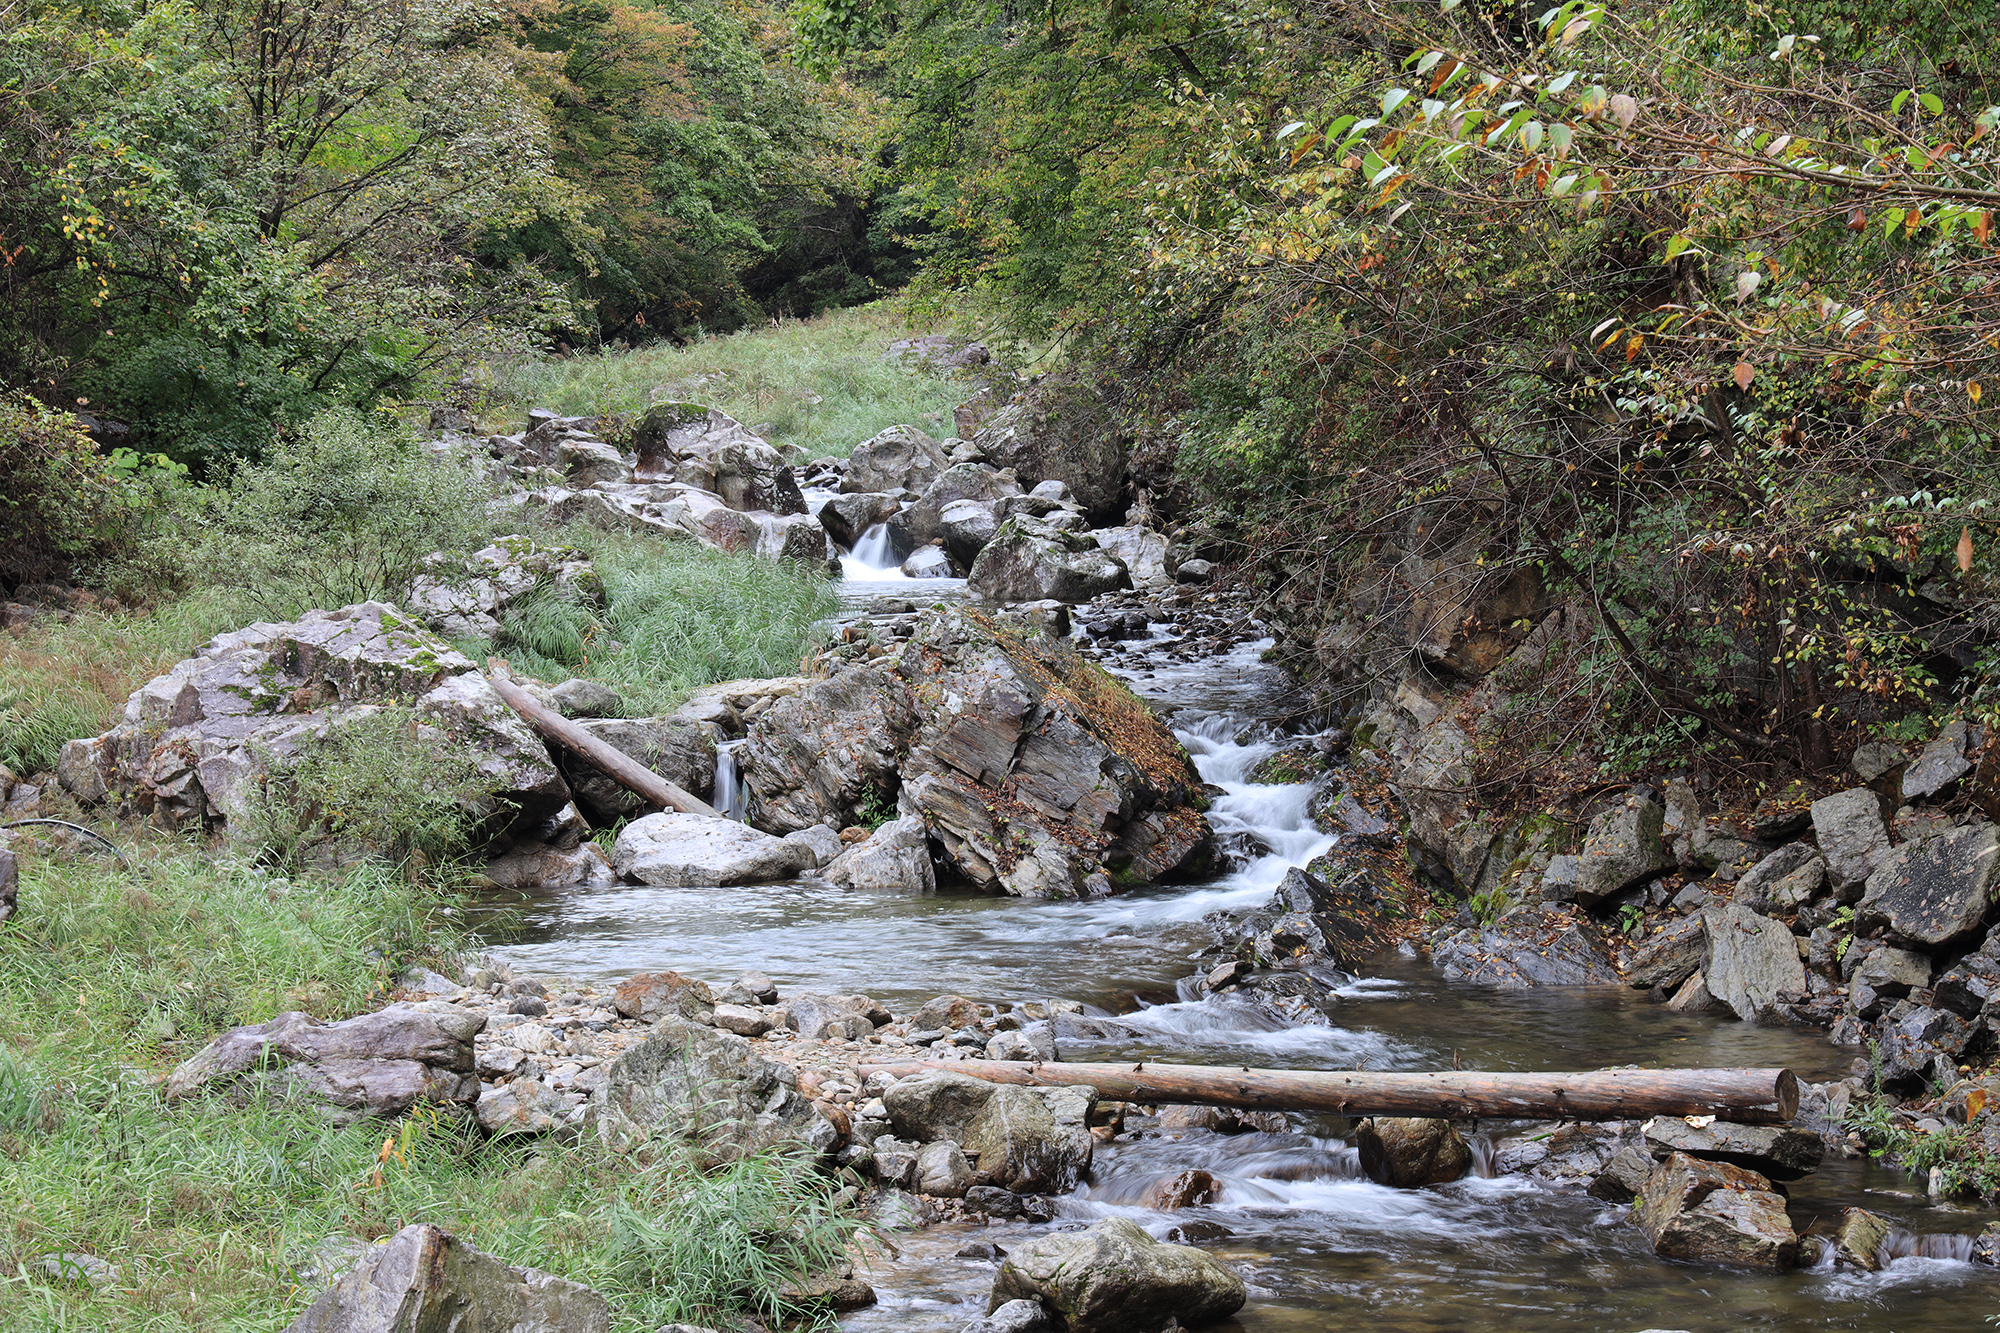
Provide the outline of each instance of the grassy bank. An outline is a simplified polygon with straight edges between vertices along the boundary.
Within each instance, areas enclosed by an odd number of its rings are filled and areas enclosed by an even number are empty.
[[[710,1319],[740,1308],[775,1309],[780,1286],[838,1254],[849,1230],[830,1209],[823,1181],[797,1161],[767,1158],[708,1175],[674,1153],[638,1160],[544,1142],[484,1145],[475,1130],[436,1114],[334,1129],[308,1104],[166,1106],[153,1082],[219,1030],[295,1008],[334,1018],[368,1006],[407,963],[437,963],[460,942],[450,899],[372,867],[332,881],[286,881],[170,844],[132,846],[130,874],[107,858],[26,850],[20,916],[0,926],[0,1185],[12,1222],[0,1246],[0,1326],[12,1330],[279,1330],[316,1294],[310,1274],[331,1242],[378,1239],[413,1221],[432,1221],[499,1255],[591,1284],[613,1300],[619,1333],[648,1333],[664,1322]],[[91,1255],[118,1270],[103,1288],[39,1275],[39,1260],[58,1254]]]
[[[692,400],[723,410],[778,444],[795,446],[807,456],[845,456],[855,445],[891,425],[912,424],[940,437],[955,433],[950,410],[972,393],[968,383],[923,373],[905,359],[883,359],[890,342],[915,335],[884,303],[720,337],[698,339],[683,345],[555,358],[524,358],[495,365],[494,402],[481,413],[498,424],[516,425],[532,407],[546,407],[570,415],[635,413],[660,400]]]

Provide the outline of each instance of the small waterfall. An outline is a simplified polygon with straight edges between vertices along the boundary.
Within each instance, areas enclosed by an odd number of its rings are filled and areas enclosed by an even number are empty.
[[[711,804],[725,816],[740,821],[746,818],[748,802],[747,788],[737,764],[735,752],[745,741],[737,740],[724,743],[718,746]]]
[[[857,581],[906,580],[895,553],[887,523],[879,523],[867,529],[841,559],[844,578]]]

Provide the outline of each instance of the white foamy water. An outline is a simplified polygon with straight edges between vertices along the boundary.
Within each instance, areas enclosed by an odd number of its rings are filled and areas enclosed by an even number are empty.
[[[909,581],[901,568],[901,561],[896,557],[888,525],[882,522],[870,527],[840,559],[843,575],[846,579],[859,582]]]

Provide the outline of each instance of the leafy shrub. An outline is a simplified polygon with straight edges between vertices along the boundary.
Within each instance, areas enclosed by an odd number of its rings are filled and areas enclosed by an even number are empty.
[[[496,780],[482,773],[474,755],[406,707],[388,706],[336,717],[323,736],[303,741],[296,756],[272,766],[237,831],[280,865],[306,865],[331,853],[359,851],[389,863],[428,862],[457,856],[492,809]]]
[[[406,430],[349,411],[315,415],[300,437],[276,445],[262,463],[239,468],[228,491],[214,496],[207,518],[209,535],[205,564],[216,583],[245,589],[266,613],[285,616],[309,608],[329,609],[362,601],[399,599],[432,553],[465,555],[481,546],[490,532],[487,485],[465,460],[423,451]]]

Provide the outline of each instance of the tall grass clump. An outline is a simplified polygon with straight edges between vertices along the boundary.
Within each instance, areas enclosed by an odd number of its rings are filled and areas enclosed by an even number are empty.
[[[590,555],[604,584],[607,606],[597,610],[545,587],[504,612],[498,637],[459,645],[470,654],[502,653],[518,670],[554,683],[577,676],[596,680],[618,691],[634,711],[667,712],[691,691],[722,680],[795,674],[819,638],[815,626],[834,614],[839,604],[826,577],[814,568],[742,554],[725,554],[688,542],[575,528],[564,531],[561,541]]]
[[[909,424],[941,437],[954,433],[951,409],[971,394],[970,384],[927,372],[912,359],[883,357],[889,343],[912,334],[886,306],[878,304],[687,343],[566,357],[520,360],[496,366],[494,387],[501,406],[516,419],[532,407],[547,407],[569,415],[637,414],[657,401],[690,400],[718,409],[761,431],[772,443],[793,446],[807,456],[845,456],[857,444],[891,425]]]

